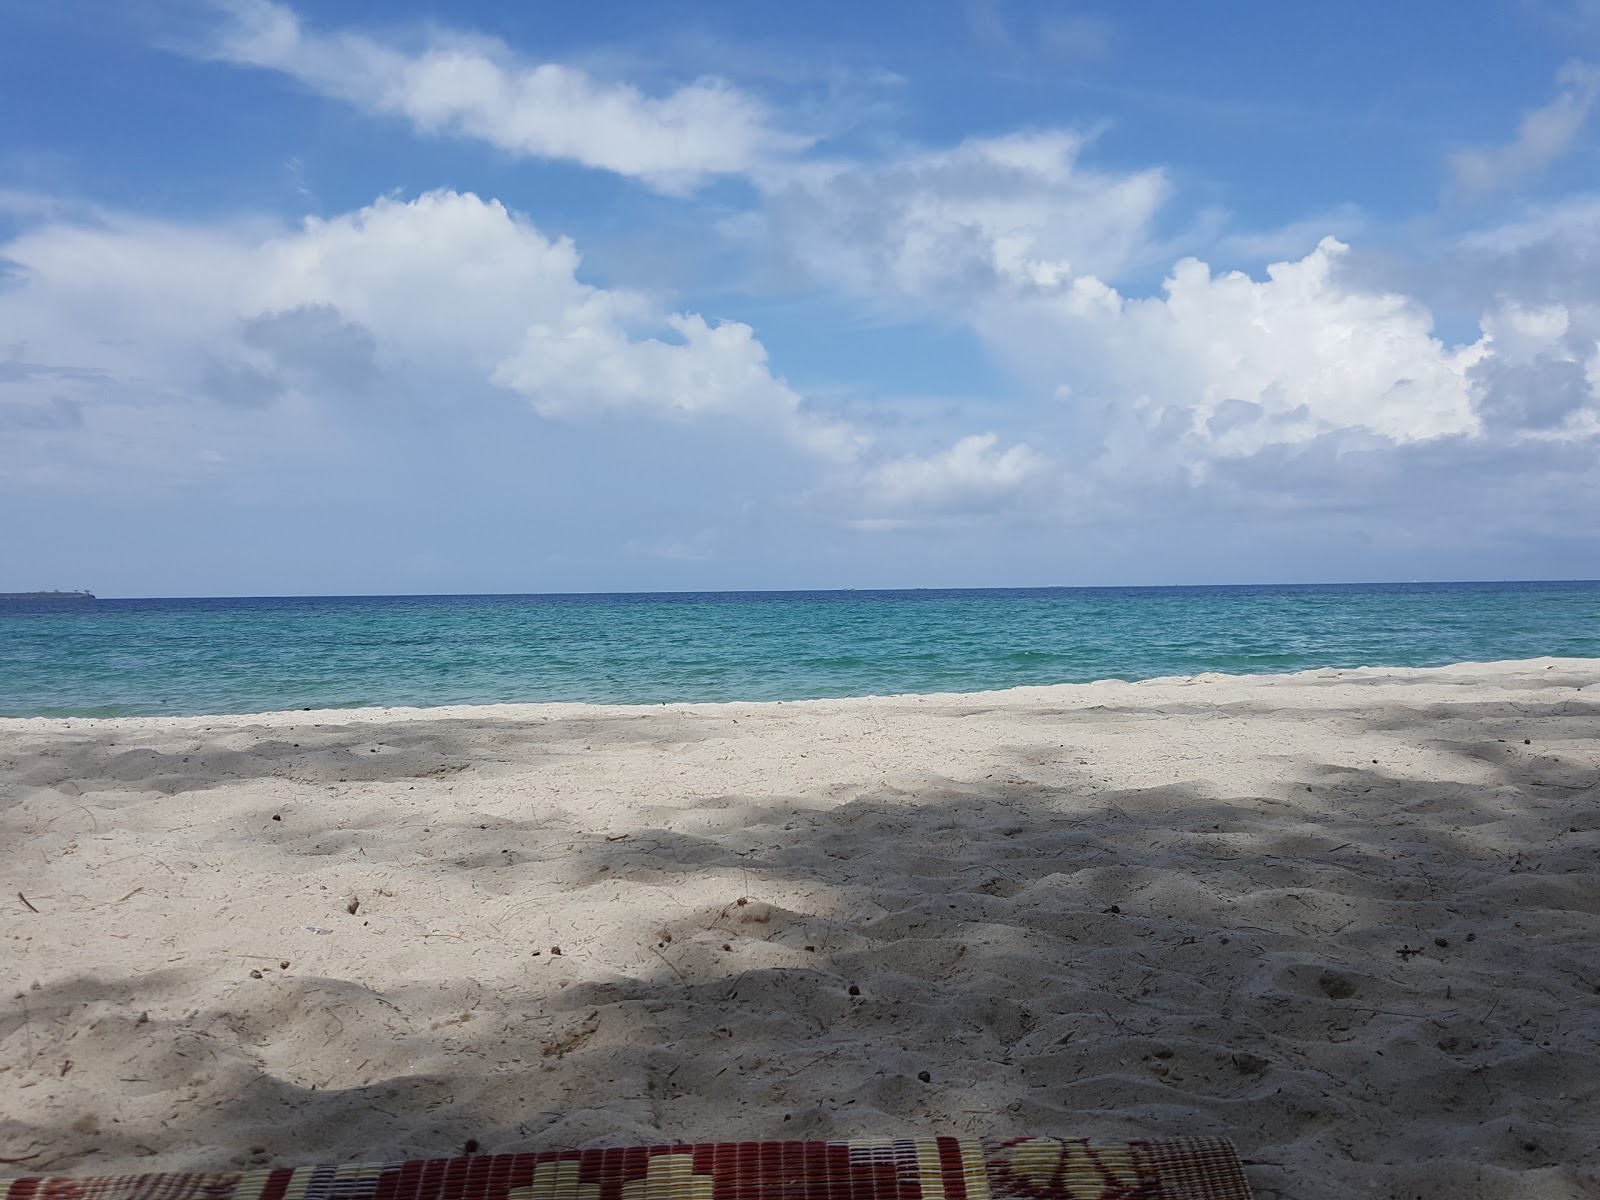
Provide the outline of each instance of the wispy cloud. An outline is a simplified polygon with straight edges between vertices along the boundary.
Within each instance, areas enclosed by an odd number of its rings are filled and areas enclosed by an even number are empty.
[[[1146,251],[1149,223],[1169,191],[1163,171],[1103,172],[1079,164],[1090,137],[1070,130],[1046,130],[967,140],[953,147],[907,153],[879,162],[812,162],[763,176],[764,211],[741,224],[808,273],[858,295],[885,300],[958,307],[998,286],[1050,286],[1082,272],[1114,276]]]
[[[629,84],[599,80],[583,69],[558,63],[526,61],[492,38],[433,30],[419,47],[405,48],[393,41],[351,31],[318,32],[307,27],[293,9],[272,0],[216,0],[223,22],[200,52],[213,59],[282,72],[315,91],[374,113],[402,117],[423,133],[477,139],[514,155],[568,161],[638,179],[659,190],[675,193],[691,189],[710,176],[739,174],[806,148],[809,138],[779,129],[761,101],[718,79],[702,79],[661,95],[650,95]]]
[[[1019,61],[1036,58],[1059,62],[1078,62],[1103,58],[1109,53],[1114,39],[1114,25],[1103,18],[1072,12],[1067,5],[1058,5],[1029,19],[1013,20],[1001,0],[966,0],[965,12],[968,29],[977,44],[992,54]]]
[[[1600,66],[1574,60],[1563,67],[1557,78],[1559,91],[1549,103],[1524,114],[1515,138],[1507,144],[1461,150],[1450,159],[1454,184],[1467,195],[1475,196],[1510,187],[1540,173],[1568,152],[1588,120],[1600,96]]]

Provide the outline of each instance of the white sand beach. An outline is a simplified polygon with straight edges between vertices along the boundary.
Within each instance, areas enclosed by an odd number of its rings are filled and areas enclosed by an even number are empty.
[[[212,1169],[682,1140],[809,1139],[918,1133],[1232,1136],[1259,1197],[1570,1198],[1600,1193],[1600,660],[1529,662],[1032,688],[985,694],[641,708],[559,705],[279,713],[247,717],[0,721],[0,1175]]]

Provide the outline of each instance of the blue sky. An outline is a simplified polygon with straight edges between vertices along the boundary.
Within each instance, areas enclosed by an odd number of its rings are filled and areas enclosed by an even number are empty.
[[[272,0],[8,0],[0,20],[0,589],[82,585],[105,595],[381,593],[1595,577],[1600,546],[1600,4],[1550,0],[1225,6],[962,0],[875,4],[282,2]]]

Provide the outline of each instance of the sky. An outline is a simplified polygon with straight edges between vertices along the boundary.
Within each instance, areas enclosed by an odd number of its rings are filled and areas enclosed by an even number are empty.
[[[1053,0],[881,0],[876,4],[491,0],[0,0],[0,590],[83,587],[105,596],[384,594],[1595,578],[1600,563],[1600,0],[1179,5]]]

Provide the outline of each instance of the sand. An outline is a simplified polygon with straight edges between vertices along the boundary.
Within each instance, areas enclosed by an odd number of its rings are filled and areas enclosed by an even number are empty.
[[[1590,1197],[1600,1185],[1600,660],[1086,684],[985,694],[641,708],[564,705],[281,713],[242,717],[0,721],[0,1174],[218,1169],[681,1140],[810,1139],[922,1133],[1233,1137],[1259,1197]]]

